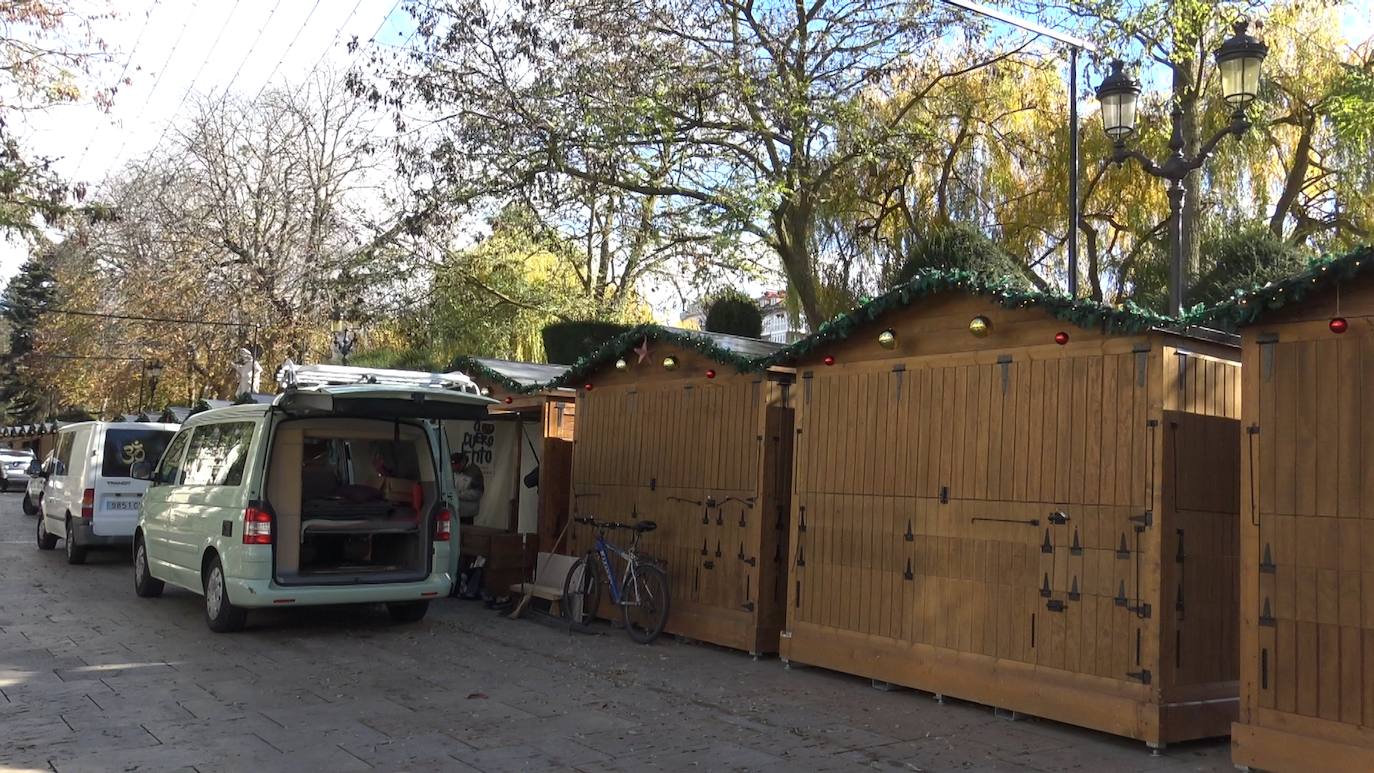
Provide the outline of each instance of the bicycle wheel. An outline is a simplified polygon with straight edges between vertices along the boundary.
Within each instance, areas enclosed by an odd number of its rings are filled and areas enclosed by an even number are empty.
[[[601,582],[597,567],[596,557],[591,553],[575,562],[565,579],[560,606],[560,611],[563,618],[576,625],[586,625],[594,619],[600,602]]]
[[[627,582],[628,587],[623,592],[622,607],[626,631],[634,641],[647,644],[656,639],[665,628],[670,610],[670,597],[667,573],[656,565],[642,563],[637,566]]]

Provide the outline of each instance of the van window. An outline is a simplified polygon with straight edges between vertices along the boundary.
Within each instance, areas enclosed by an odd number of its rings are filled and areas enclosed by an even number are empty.
[[[133,473],[141,471],[146,475],[161,457],[173,435],[172,431],[157,429],[108,429],[105,434],[101,473],[106,478],[133,477]]]
[[[237,486],[241,484],[255,425],[254,421],[203,425],[197,427],[186,458],[184,485],[216,485]]]
[[[56,466],[54,474],[58,476],[66,476],[72,455],[75,431],[63,433],[59,442],[56,459]]]
[[[191,429],[179,431],[168,447],[159,463],[154,479],[158,482],[166,484],[178,484],[182,468],[182,458],[192,433]]]

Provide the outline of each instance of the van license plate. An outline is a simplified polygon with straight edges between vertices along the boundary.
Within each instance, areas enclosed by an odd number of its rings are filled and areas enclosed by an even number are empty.
[[[122,511],[137,510],[139,506],[139,500],[135,499],[116,499],[107,502],[107,509],[114,511]]]

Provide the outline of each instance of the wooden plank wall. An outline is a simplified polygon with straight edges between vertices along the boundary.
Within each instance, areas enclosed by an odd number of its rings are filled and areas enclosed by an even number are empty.
[[[1374,384],[1374,331],[1370,331],[1371,292],[1347,295],[1350,331],[1340,337],[1327,331],[1326,316],[1335,311],[1314,303],[1298,317],[1259,325],[1246,333],[1245,415],[1243,443],[1242,722],[1253,726],[1237,738],[1236,758],[1249,764],[1284,769],[1283,759],[1325,760],[1333,770],[1355,770],[1349,760],[1364,759],[1364,770],[1374,766],[1374,473],[1374,410],[1366,406]],[[1267,737],[1260,731],[1268,728],[1278,735]]]
[[[799,381],[801,431],[794,482],[798,527],[791,617],[798,622],[979,654],[1127,682],[1131,673],[1151,666],[1150,624],[1115,602],[1122,594],[1134,606],[1147,594],[1133,560],[1140,549],[1129,519],[1147,508],[1153,470],[1146,353],[1104,353],[1097,349],[1050,351],[1044,360],[1013,356],[999,365],[996,354],[953,364],[946,358],[906,361],[898,371],[888,363],[807,370]],[[1064,525],[1049,524],[1053,511],[1070,516]],[[975,519],[1036,520],[1037,525]],[[1049,601],[1062,602],[1064,611],[1049,611]]]
[[[779,506],[784,514],[790,487],[791,409],[781,404],[782,387],[760,373],[736,374],[717,364],[719,377],[706,380],[692,353],[678,352],[683,364],[680,377],[651,372],[640,379],[612,378],[579,395],[579,423],[574,455],[573,512],[606,520],[654,519],[659,529],[643,538],[642,549],[667,563],[673,600],[669,632],[756,652],[774,652],[782,620],[779,572],[786,557],[786,531],[778,529]],[[592,530],[575,524],[570,530],[570,550],[576,555],[592,545]],[[674,350],[657,351],[658,358]]]

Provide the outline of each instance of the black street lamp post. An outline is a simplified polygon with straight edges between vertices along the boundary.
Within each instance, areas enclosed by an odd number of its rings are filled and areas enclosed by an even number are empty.
[[[1247,34],[1248,22],[1240,21],[1234,25],[1234,35],[1213,52],[1220,73],[1223,98],[1234,108],[1230,123],[1204,142],[1196,155],[1190,158],[1184,154],[1185,144],[1182,128],[1183,111],[1176,105],[1171,112],[1172,131],[1168,146],[1171,152],[1162,163],[1156,163],[1139,151],[1126,148],[1126,140],[1135,130],[1140,85],[1123,72],[1123,63],[1119,60],[1112,62],[1112,71],[1095,91],[1100,104],[1104,131],[1115,144],[1111,162],[1119,164],[1134,158],[1149,175],[1169,181],[1168,195],[1170,208],[1169,231],[1170,261],[1169,314],[1176,316],[1182,312],[1186,272],[1183,253],[1182,212],[1185,180],[1208,159],[1222,139],[1231,135],[1240,136],[1252,126],[1244,111],[1257,96],[1262,62],[1267,53],[1268,45]]]

